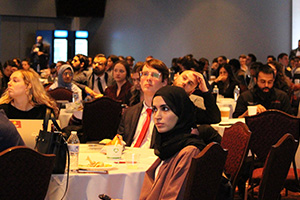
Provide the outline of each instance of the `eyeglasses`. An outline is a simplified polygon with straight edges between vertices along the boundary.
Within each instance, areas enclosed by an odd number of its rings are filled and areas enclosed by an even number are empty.
[[[148,77],[150,74],[151,77],[159,79],[161,75],[161,73],[153,72],[141,71],[140,73],[140,77]]]
[[[97,62],[93,62],[93,65],[97,65],[98,64],[100,66],[104,66],[105,64],[106,63]]]
[[[65,76],[69,75],[70,76],[74,75],[70,72],[64,72],[63,75]]]

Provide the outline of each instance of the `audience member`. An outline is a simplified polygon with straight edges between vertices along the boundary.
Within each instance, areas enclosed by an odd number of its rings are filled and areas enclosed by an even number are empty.
[[[127,109],[122,117],[122,119],[119,126],[118,133],[119,134],[123,135],[123,138],[127,146],[139,147],[146,148],[153,148],[154,143],[155,133],[153,133],[153,129],[154,125],[153,121],[151,105],[152,99],[156,91],[162,87],[167,85],[168,81],[169,71],[166,65],[162,61],[155,59],[145,62],[145,64],[142,68],[142,70],[140,73],[140,80],[141,88],[144,94],[144,101],[137,104]],[[146,124],[142,133],[143,126],[146,121],[147,127]]]
[[[156,135],[154,151],[158,158],[148,169],[145,174],[144,180],[139,199],[145,200],[152,199],[183,199],[188,171],[190,167],[193,157],[200,153],[200,152],[206,145],[204,141],[190,132],[194,124],[194,116],[193,114],[194,106],[183,89],[175,86],[167,86],[158,90],[154,96],[152,103],[153,111],[153,116],[155,125]]]
[[[0,152],[1,152],[11,147],[16,146],[25,146],[23,139],[21,137],[18,132],[16,128],[9,120],[5,114],[4,111],[0,109]]]
[[[300,55],[300,40],[298,40],[298,47],[295,49],[291,50],[289,57],[291,59],[293,57],[299,57]]]
[[[108,75],[105,71],[106,64],[107,60],[104,54],[97,54],[94,59],[93,62],[93,71],[87,71],[83,73],[79,76],[74,77],[73,79],[77,86],[82,89],[85,93],[90,95],[93,98],[97,98],[102,97],[106,87],[111,86],[113,83],[112,77],[108,77]]]
[[[130,75],[130,71],[129,64],[125,61],[118,61],[114,64],[113,71],[113,77],[116,83],[106,88],[104,94],[109,97],[117,101],[121,101],[124,104],[129,105],[129,101],[131,96],[130,89],[132,86],[130,82],[128,80]]]
[[[247,106],[252,105],[257,105],[257,114],[265,111],[268,109],[277,109],[283,111],[287,113],[292,114],[291,106],[289,100],[289,98],[286,93],[278,89],[273,87],[274,85],[275,77],[274,70],[268,65],[261,65],[258,69],[254,80],[256,84],[254,88],[243,93],[239,96],[237,103],[233,116],[234,118],[248,116]]]
[[[127,56],[126,58],[126,62],[128,63],[130,68],[130,72],[131,72],[134,65],[134,63],[135,59],[131,56]]]
[[[273,55],[269,55],[268,57],[267,55],[267,63],[276,61],[276,59]]]
[[[7,60],[3,65],[3,67],[1,67],[1,74],[0,81],[1,79],[0,84],[1,84],[0,87],[1,95],[2,95],[4,91],[5,91],[8,86],[9,79],[12,73],[12,69],[11,69],[14,64],[15,63],[11,60]]]
[[[279,63],[282,65],[284,69],[284,73],[288,78],[292,79],[292,69],[289,65],[289,61],[288,54],[284,53],[280,53],[277,58]]]
[[[21,63],[22,63],[22,67],[24,70],[28,70],[31,66],[30,63],[30,59],[28,58],[24,58],[26,59],[23,59]]]
[[[251,89],[251,87],[250,88],[249,85],[251,86],[250,82],[251,79],[250,68],[253,63],[256,62],[257,59],[255,55],[250,53],[250,54],[247,55],[246,60],[246,65],[247,67],[245,79],[248,86],[248,90],[249,89]]]
[[[211,72],[211,75],[209,76],[214,76],[215,79],[218,75],[218,70],[219,66],[218,62],[218,58],[214,58],[212,62],[212,64],[210,68]]]
[[[247,69],[246,61],[247,57],[245,54],[241,54],[239,57],[240,67],[243,72],[246,73]]]
[[[211,86],[213,89],[216,84],[219,89],[219,94],[224,96],[226,98],[233,98],[234,96],[234,90],[236,85],[239,85],[233,74],[233,73],[231,69],[231,65],[227,64],[226,64],[219,66],[219,75],[213,82]]]
[[[131,78],[133,85],[131,89],[131,95],[130,102],[129,106],[131,106],[135,105],[144,100],[144,95],[142,89],[141,91],[140,78],[140,70],[141,72],[143,65],[144,67],[144,62],[137,62],[134,67],[131,74]]]
[[[22,66],[20,58],[13,58],[12,62],[13,61],[19,70],[20,68],[21,70]]]
[[[113,79],[113,67],[116,62],[120,60],[119,59],[116,55],[110,55],[109,57],[108,55],[106,69],[106,73],[107,73],[109,77]]]
[[[279,63],[275,61],[267,64],[274,70],[275,77],[274,86],[274,87],[283,91],[287,94],[289,95],[291,91],[291,81],[285,74],[284,76],[283,66]]]
[[[58,80],[53,83],[49,88],[49,90],[54,90],[55,88],[62,87],[70,90],[74,93],[77,93],[78,95],[78,100],[81,101],[82,99],[82,92],[80,88],[72,82],[74,73],[72,66],[68,65],[69,64],[65,64],[61,66],[58,72]]]
[[[39,75],[32,69],[27,70],[19,70],[13,73],[10,78],[7,89],[0,99],[0,109],[3,109],[9,119],[44,119],[46,111],[46,108],[50,108],[57,114],[59,109],[57,108],[54,100],[50,99],[43,87],[39,79]]]
[[[199,124],[210,124],[219,123],[221,120],[220,110],[219,109],[215,102],[215,100],[213,96],[206,86],[204,78],[202,74],[194,71],[189,70],[185,70],[187,71],[182,72],[174,81],[173,85],[180,87],[182,87],[189,96],[191,100],[197,108],[195,108],[196,118],[196,123]],[[197,85],[199,87],[196,89]]]
[[[240,62],[236,59],[231,59],[229,62],[229,63],[231,66],[232,71],[235,79],[237,80],[239,84],[240,90],[241,93],[247,90],[247,85],[245,79],[245,70],[244,72],[241,68]]]

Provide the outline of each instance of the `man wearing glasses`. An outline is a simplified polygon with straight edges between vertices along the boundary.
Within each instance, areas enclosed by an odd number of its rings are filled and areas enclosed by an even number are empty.
[[[248,110],[246,106],[255,105],[257,113],[262,113],[269,109],[275,109],[280,110],[287,113],[292,114],[291,103],[290,105],[289,98],[286,93],[274,87],[275,76],[274,71],[269,65],[263,65],[261,64],[258,68],[256,74],[254,78],[255,84],[254,88],[251,89],[244,92],[239,96],[233,117],[236,118],[242,118],[248,115]]]
[[[146,148],[152,148],[154,144],[153,131],[154,125],[151,106],[152,99],[157,90],[164,86],[168,84],[169,71],[166,65],[161,61],[156,59],[153,59],[146,61],[140,73],[140,82],[141,88],[144,94],[144,101],[139,103],[134,106],[130,107],[124,114],[122,118],[121,122],[117,133],[123,135],[123,138],[127,146]]]
[[[84,87],[85,92],[94,98],[102,97],[104,92],[106,88],[107,87],[113,84],[113,80],[111,76],[110,78],[107,73],[105,71],[107,60],[104,54],[98,54],[94,57],[92,65],[93,69],[92,72],[88,73],[86,77],[86,87]]]

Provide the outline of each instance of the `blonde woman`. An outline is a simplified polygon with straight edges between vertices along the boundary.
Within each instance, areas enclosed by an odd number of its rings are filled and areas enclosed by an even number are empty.
[[[28,70],[20,70],[16,71],[12,74],[8,83],[8,88],[2,96],[0,100],[0,109],[4,110],[9,119],[43,119],[46,112],[46,108],[51,108],[57,115],[58,109],[54,100],[50,99],[45,90],[43,86],[39,80],[39,75],[32,69]]]

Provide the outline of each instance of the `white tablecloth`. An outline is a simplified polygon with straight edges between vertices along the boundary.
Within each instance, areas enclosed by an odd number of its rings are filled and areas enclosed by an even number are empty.
[[[109,174],[81,173],[70,173],[69,188],[65,200],[94,200],[98,199],[98,195],[104,193],[112,197],[127,200],[138,200],[144,177],[145,172],[157,158],[154,154],[154,150],[152,149],[126,148],[122,157],[123,158],[124,154],[131,152],[136,152],[141,154],[140,163],[137,169],[127,169],[126,164],[114,164],[115,168],[107,173]],[[65,189],[66,179],[66,175],[52,175],[46,198],[46,200],[52,200],[61,199]],[[87,163],[86,159],[88,155],[93,161],[114,162],[114,160],[107,160],[105,155],[101,153],[96,149],[92,150],[87,144],[80,144],[79,164]]]
[[[63,128],[67,126],[68,126],[69,121],[72,115],[74,114],[74,116],[78,119],[82,119],[82,117],[83,111],[81,110],[82,111],[67,112],[67,110],[65,109],[61,109],[59,115],[59,119],[58,117],[60,124],[61,128]]]

